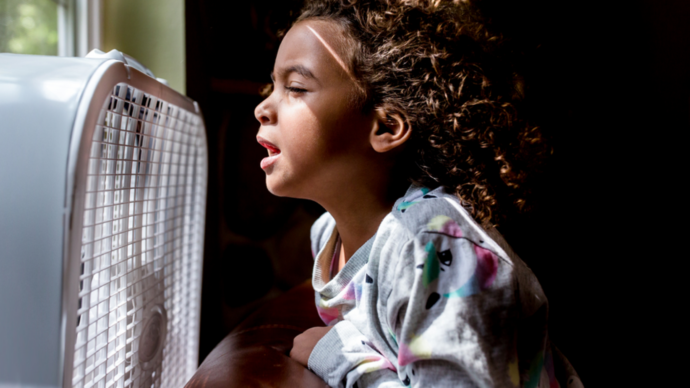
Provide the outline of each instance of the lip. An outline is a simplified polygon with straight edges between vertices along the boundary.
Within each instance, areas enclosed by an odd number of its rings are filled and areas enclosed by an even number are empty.
[[[260,164],[261,168],[265,170],[266,169],[275,163],[277,159],[281,156],[281,154],[277,154],[272,156],[266,157],[262,159]]]
[[[277,146],[263,138],[257,135],[257,142],[264,147],[269,151],[269,156],[263,159],[260,164],[261,168],[265,169],[273,165],[282,154],[280,150]]]

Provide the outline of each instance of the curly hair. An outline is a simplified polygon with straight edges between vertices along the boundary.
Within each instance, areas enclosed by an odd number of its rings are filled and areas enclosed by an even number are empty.
[[[315,19],[332,21],[339,26],[350,43],[347,48],[351,70],[363,89],[362,106],[367,109],[382,107],[407,119],[413,131],[406,147],[407,177],[413,184],[430,187],[441,185],[456,195],[478,223],[496,225],[509,214],[526,210],[530,189],[528,172],[537,172],[551,151],[540,129],[519,118],[517,108],[525,87],[501,48],[505,38],[491,31],[478,9],[471,2],[455,0],[308,0],[296,22]]]

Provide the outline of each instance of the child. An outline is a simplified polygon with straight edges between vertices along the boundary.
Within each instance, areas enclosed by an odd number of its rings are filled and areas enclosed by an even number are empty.
[[[254,111],[261,124],[257,139],[270,153],[262,162],[268,188],[273,194],[315,200],[328,211],[312,226],[312,249],[315,255],[313,278],[318,312],[328,326],[310,329],[295,339],[291,357],[308,367],[333,387],[429,387],[490,386],[563,387],[581,384],[575,372],[550,342],[547,331],[548,303],[535,276],[507,245],[493,225],[511,211],[511,207],[523,208],[527,187],[526,173],[548,153],[538,129],[518,120],[512,102],[518,88],[510,69],[494,58],[496,41],[467,2],[430,0],[311,0],[282,42],[274,65],[274,90]]]

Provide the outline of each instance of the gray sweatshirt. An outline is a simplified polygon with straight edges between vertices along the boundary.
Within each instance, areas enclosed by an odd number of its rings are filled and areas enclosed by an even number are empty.
[[[315,345],[308,362],[308,367],[333,387],[579,387],[582,383],[568,362],[549,341],[547,328],[548,304],[540,285],[532,272],[514,253],[495,229],[485,230],[476,223],[455,197],[439,188],[432,190],[412,186],[382,221],[376,234],[353,255],[339,273],[331,279],[330,270],[339,237],[334,219],[327,212],[314,223],[311,234],[315,263],[312,282],[315,289],[317,310],[326,324],[334,327]]]

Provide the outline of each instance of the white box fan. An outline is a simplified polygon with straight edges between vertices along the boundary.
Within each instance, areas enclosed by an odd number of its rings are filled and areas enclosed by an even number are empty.
[[[0,54],[0,388],[11,387],[166,387],[182,387],[195,372],[198,360],[200,300],[207,178],[207,148],[204,124],[197,104],[154,78],[150,71],[116,50],[77,58]]]

